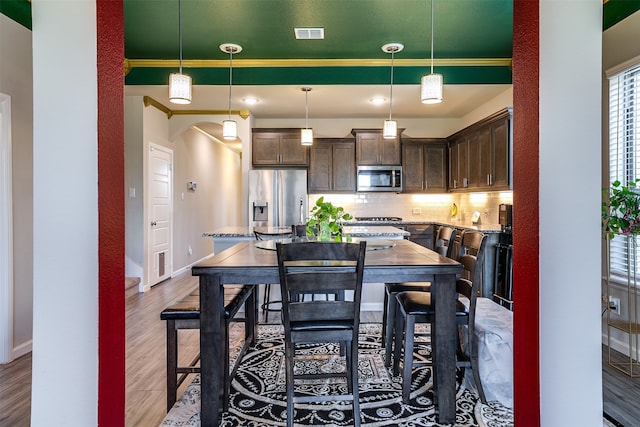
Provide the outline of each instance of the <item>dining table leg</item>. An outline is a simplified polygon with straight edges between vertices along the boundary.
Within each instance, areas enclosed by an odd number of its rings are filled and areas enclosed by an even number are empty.
[[[455,424],[456,404],[456,339],[457,329],[455,315],[455,303],[456,293],[455,289],[456,275],[435,275],[431,288],[431,293],[435,310],[434,332],[431,330],[433,358],[435,362],[435,371],[436,395],[438,411],[438,421],[442,424]]]
[[[224,365],[220,362],[223,353],[222,330],[224,319],[224,293],[220,278],[216,275],[201,275],[199,279],[200,293],[200,335],[201,403],[201,427],[213,427],[219,425],[220,393],[223,387],[221,367]]]

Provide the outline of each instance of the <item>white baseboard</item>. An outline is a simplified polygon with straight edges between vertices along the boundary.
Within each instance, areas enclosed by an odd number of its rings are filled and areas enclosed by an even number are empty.
[[[207,259],[215,255],[212,253],[196,261],[177,270],[172,273],[172,277],[175,277],[188,271],[195,265],[206,260]]]
[[[12,360],[14,360],[32,351],[32,340],[30,340],[12,349]]]
[[[361,311],[383,311],[383,303],[381,302],[379,303],[362,303],[361,306]]]

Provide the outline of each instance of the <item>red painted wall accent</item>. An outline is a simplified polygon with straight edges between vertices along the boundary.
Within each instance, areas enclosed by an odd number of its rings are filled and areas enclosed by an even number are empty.
[[[539,0],[514,0],[513,56],[513,197],[514,201],[513,218],[514,302],[514,401],[515,425],[522,427],[540,426],[539,340],[539,273],[538,269],[539,259],[539,97]]]
[[[125,425],[125,341],[124,260],[125,256],[124,197],[124,79],[123,69],[124,47],[123,0],[96,0],[97,40],[98,122],[98,180],[99,262],[99,326],[98,349],[98,425],[116,427]]]

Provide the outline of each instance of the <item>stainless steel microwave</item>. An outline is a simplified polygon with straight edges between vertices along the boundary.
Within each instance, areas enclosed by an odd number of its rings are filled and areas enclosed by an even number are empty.
[[[402,166],[358,166],[357,171],[357,191],[362,192],[384,192],[382,191],[398,192],[402,192]]]

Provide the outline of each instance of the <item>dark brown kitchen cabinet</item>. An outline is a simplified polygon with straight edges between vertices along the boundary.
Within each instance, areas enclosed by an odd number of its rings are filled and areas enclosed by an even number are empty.
[[[252,131],[252,162],[253,166],[292,166],[307,167],[309,164],[309,152],[308,147],[301,145],[301,133],[300,129],[264,129],[254,128]]]
[[[310,147],[310,162],[308,176],[308,192],[313,193],[338,192],[349,192],[351,193],[356,191],[356,180],[355,143],[353,139],[339,138],[315,138],[313,146]]]
[[[407,225],[407,230],[410,234],[408,239],[413,242],[432,250],[434,249],[434,245],[435,225],[426,223],[424,224],[413,224]]]
[[[424,193],[440,193],[447,191],[447,154],[446,156],[447,147],[446,140],[440,139],[412,138],[402,138],[402,147],[403,185],[403,192]]]
[[[454,191],[465,190],[468,186],[469,166],[468,168],[469,161],[468,151],[469,143],[469,135],[461,135],[450,142],[449,149],[449,190]]]
[[[382,129],[353,129],[352,133],[356,138],[356,162],[358,166],[377,165],[401,165],[400,150],[400,142],[399,137],[388,139],[383,138],[382,133]],[[398,129],[398,135],[401,135],[403,129]]]
[[[510,110],[505,109],[449,137],[449,187],[451,191],[478,190],[497,190],[510,188],[511,163],[510,156]]]

